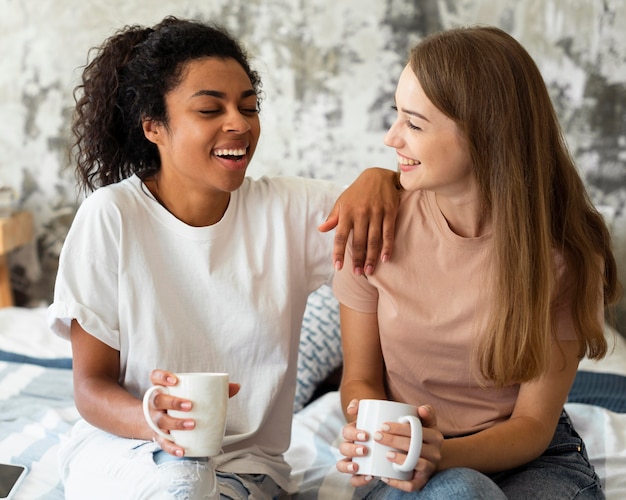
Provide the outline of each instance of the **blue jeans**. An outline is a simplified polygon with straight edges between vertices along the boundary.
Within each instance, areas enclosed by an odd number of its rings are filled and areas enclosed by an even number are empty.
[[[213,498],[223,500],[246,500],[250,498],[261,498],[269,500],[277,500],[285,495],[284,491],[274,482],[270,476],[263,474],[233,474],[216,471],[208,458],[178,458],[160,450],[154,453],[153,458],[156,465],[160,467],[160,474],[168,485],[167,492],[174,499]]]
[[[380,481],[373,486],[362,487],[356,490],[355,497],[371,500],[407,500],[411,499],[428,500],[436,500],[452,498],[456,500],[484,500],[512,499],[516,500],[539,499],[543,500],[594,499],[603,499],[604,495],[599,479],[588,459],[584,443],[573,427],[568,415],[563,411],[551,443],[540,457],[518,468],[491,475],[486,475],[474,470],[465,468],[456,468],[443,471],[433,476],[422,490],[418,492],[407,493],[391,487]]]

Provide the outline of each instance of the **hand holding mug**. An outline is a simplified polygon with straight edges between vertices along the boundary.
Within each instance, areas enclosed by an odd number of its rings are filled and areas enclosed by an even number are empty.
[[[383,400],[364,399],[360,401],[357,417],[356,428],[367,432],[368,438],[362,442],[368,447],[368,453],[363,456],[352,457],[352,461],[358,465],[358,474],[402,480],[410,480],[413,476],[414,470],[419,459],[422,446],[422,426],[415,406],[398,402]],[[411,429],[410,442],[405,460],[402,464],[391,462],[387,457],[388,452],[402,452],[373,440],[375,435],[388,422],[409,423]]]
[[[193,457],[210,457],[220,453],[225,427],[228,397],[234,395],[239,389],[239,385],[228,383],[228,375],[224,373],[184,373],[174,374],[156,370],[151,377],[153,382],[157,381],[170,385],[153,385],[143,396],[143,411],[147,422],[159,438],[159,442],[166,444],[162,449],[178,456],[183,455]],[[151,402],[156,398],[155,393],[159,393],[159,407],[167,410],[166,414],[158,418],[159,425],[152,419]],[[169,429],[169,433],[164,432],[163,429]]]
[[[399,402],[384,400],[363,399],[358,403],[357,421],[344,427],[344,437],[349,441],[342,444],[340,448],[342,452],[349,459],[340,461],[337,465],[338,470],[359,475],[352,478],[351,482],[355,487],[366,483],[372,477],[378,477],[406,481],[412,478],[419,459],[422,446],[422,427],[418,414],[417,407]],[[375,438],[379,437],[379,432],[385,424],[394,422],[409,423],[411,431],[406,449],[407,454],[404,460],[398,464],[386,458],[388,453],[403,453],[402,450],[377,442]]]
[[[358,465],[359,457],[368,455],[371,451],[366,443],[369,439],[374,438],[379,444],[388,446],[386,456],[394,456],[389,460],[399,465],[408,463],[403,457],[410,447],[411,437],[411,432],[404,428],[407,424],[395,423],[392,418],[387,425],[382,426],[372,434],[358,427],[356,420],[344,426],[343,437],[347,440],[340,444],[340,451],[346,458],[337,462],[337,469],[341,472],[353,474],[349,482],[356,488],[368,483],[374,475],[368,474]],[[412,476],[408,479],[397,479],[389,478],[389,485],[407,492],[421,490],[435,472],[442,457],[443,435],[437,426],[437,421],[434,409],[429,405],[422,405],[417,410],[417,415],[421,421],[422,433],[421,451],[416,467],[411,472]],[[347,411],[348,415],[357,415],[357,411],[361,409],[358,400],[353,400],[348,407]]]

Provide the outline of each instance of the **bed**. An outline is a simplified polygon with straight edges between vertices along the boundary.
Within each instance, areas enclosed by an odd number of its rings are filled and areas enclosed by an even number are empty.
[[[56,456],[59,445],[79,416],[73,404],[71,370],[70,345],[48,332],[45,319],[45,308],[32,309],[9,307],[0,310],[0,461],[26,465],[30,471],[15,495],[15,500],[64,499],[63,488],[57,471]],[[320,391],[322,384],[341,364],[337,308],[329,289],[324,287],[310,297],[303,324],[298,371],[298,386],[293,419],[292,444],[286,455],[300,489],[297,498],[342,500],[353,498],[354,491],[347,476],[336,472],[335,463],[340,457],[338,450],[339,435],[343,422],[338,393],[331,385]],[[601,478],[608,500],[626,499],[626,340],[606,327],[612,348],[612,355],[598,363],[583,360],[566,409],[586,442],[591,460]]]

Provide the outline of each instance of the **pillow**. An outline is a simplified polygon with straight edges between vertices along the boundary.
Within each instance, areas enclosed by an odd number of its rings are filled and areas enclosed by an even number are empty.
[[[339,323],[339,304],[333,294],[330,286],[324,285],[309,296],[303,319],[299,348],[297,368],[297,381],[294,405],[294,412],[299,411],[309,402],[319,384],[342,364],[342,354]]]

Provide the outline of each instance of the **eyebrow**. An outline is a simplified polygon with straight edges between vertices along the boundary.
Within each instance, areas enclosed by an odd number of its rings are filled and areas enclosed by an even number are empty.
[[[200,90],[192,95],[191,97],[209,96],[214,97],[221,99],[226,99],[226,93],[220,91],[208,90]],[[240,96],[242,98],[246,98],[252,96],[256,96],[256,93],[254,89],[248,89],[250,90],[243,91]]]
[[[402,112],[409,115],[414,116],[418,118],[430,123],[430,122],[425,116],[420,113],[416,111],[409,110],[404,108],[400,108]]]

